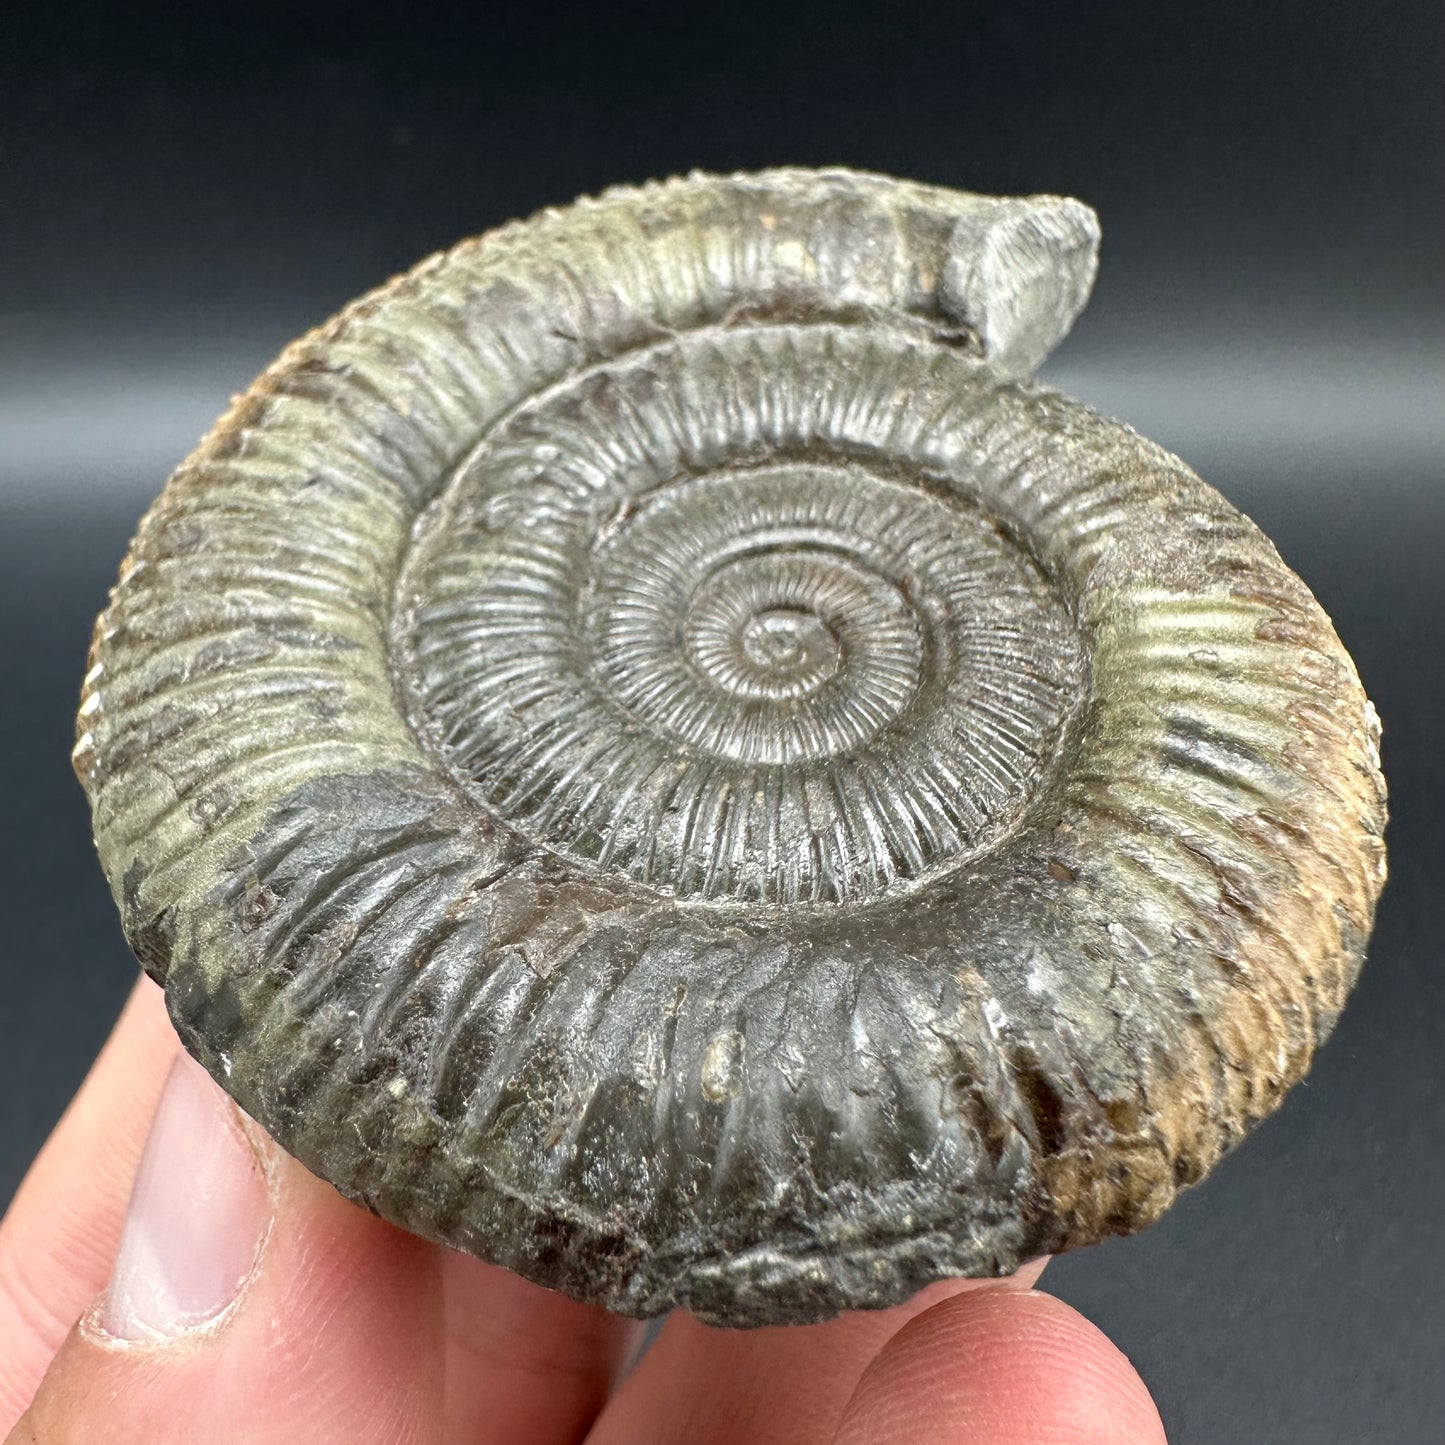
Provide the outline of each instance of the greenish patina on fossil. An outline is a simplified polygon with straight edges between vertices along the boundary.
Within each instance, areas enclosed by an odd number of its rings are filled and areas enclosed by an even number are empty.
[[[1281,1098],[1332,1025],[1360,964],[1384,870],[1375,716],[1325,615],[1260,532],[1172,455],[1027,376],[1081,310],[1093,277],[1098,229],[1077,201],[980,197],[845,171],[782,170],[623,189],[511,225],[428,260],[287,349],[180,467],[142,525],[95,637],[75,759],[127,934],[195,1056],[290,1152],[377,1213],[584,1299],[643,1316],[680,1304],[723,1324],[799,1321],[896,1302],[939,1275],[1005,1273],[1026,1258],[1145,1226]]]

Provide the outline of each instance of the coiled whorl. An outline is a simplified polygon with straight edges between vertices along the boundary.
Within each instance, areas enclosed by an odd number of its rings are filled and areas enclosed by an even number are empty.
[[[1374,714],[1326,617],[1260,532],[1167,452],[1025,376],[1070,326],[1091,286],[1098,235],[1091,211],[1068,199],[990,199],[844,171],[787,170],[625,189],[511,225],[426,261],[288,349],[180,467],[143,523],[96,635],[75,757],[126,930],[192,1052],[289,1151],[377,1213],[573,1294],[636,1315],[684,1305],[717,1322],[755,1325],[891,1303],[941,1274],[1007,1272],[1022,1259],[1146,1225],[1300,1077],[1354,981],[1384,872]]]

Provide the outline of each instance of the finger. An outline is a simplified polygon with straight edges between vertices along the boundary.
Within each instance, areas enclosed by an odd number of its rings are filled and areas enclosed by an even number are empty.
[[[442,1306],[437,1252],[350,1205],[263,1139],[196,1064],[179,1055],[168,1077],[137,1173],[109,1290],[69,1334],[13,1438],[16,1444],[107,1441],[119,1445],[220,1445],[242,1439],[253,1445],[304,1440],[310,1445],[428,1445],[441,1438]]]
[[[570,1445],[582,1437],[603,1407],[623,1366],[638,1345],[643,1327],[529,1283],[505,1271],[448,1250],[442,1262],[446,1317],[447,1430],[442,1439],[462,1445]]]
[[[855,1385],[877,1353],[900,1328],[941,1299],[980,1292],[993,1293],[1030,1288],[1046,1264],[1039,1259],[1007,1280],[946,1280],[929,1287],[906,1304],[890,1310],[850,1313],[821,1325],[738,1330],[711,1328],[680,1312],[668,1320],[654,1345],[606,1410],[589,1445],[638,1445],[685,1440],[691,1445],[743,1442],[755,1445],[813,1445],[830,1440]]]
[[[134,1172],[164,1080],[180,1045],[166,1015],[161,989],[144,977],[136,985],[107,1044],[21,1186],[0,1227],[0,1434],[8,1430],[30,1399],[45,1370],[80,1313],[103,1287],[110,1272]]]
[[[1094,1326],[1062,1302],[1043,1293],[991,1291],[955,1297],[923,1313],[896,1334],[865,1373],[846,1411],[833,1445],[1102,1445],[1165,1445],[1164,1429],[1146,1388],[1123,1354]]]
[[[79,1314],[104,1286],[113,1262],[132,1178],[166,1074],[180,1048],[157,985],[142,977],[93,1069],[25,1181],[0,1229],[0,1437],[14,1424]],[[504,1272],[448,1252],[443,1255],[447,1316],[447,1438],[483,1445],[489,1440],[571,1440],[596,1415],[635,1344],[641,1327],[542,1290]]]

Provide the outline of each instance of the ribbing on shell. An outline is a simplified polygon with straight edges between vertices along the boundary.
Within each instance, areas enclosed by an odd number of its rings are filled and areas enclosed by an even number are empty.
[[[1097,230],[1086,207],[1054,198],[996,200],[843,171],[785,171],[623,189],[509,226],[430,259],[289,348],[180,467],[143,523],[96,634],[75,756],[128,938],[166,995],[186,1046],[289,1151],[381,1215],[583,1298],[641,1316],[681,1304],[716,1322],[755,1325],[891,1304],[940,1274],[980,1274],[1148,1223],[1299,1079],[1355,979],[1384,873],[1375,716],[1327,619],[1265,538],[1173,456],[1025,375],[1069,327],[1092,283]]]

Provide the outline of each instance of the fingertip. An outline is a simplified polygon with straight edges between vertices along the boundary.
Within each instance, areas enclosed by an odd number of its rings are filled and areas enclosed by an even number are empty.
[[[352,1206],[271,1145],[268,1173],[274,1215],[254,1273],[230,1309],[163,1334],[153,1328],[118,1338],[105,1300],[90,1310],[67,1338],[21,1425],[48,1444],[103,1439],[121,1445],[221,1445],[242,1438],[257,1445],[304,1439],[314,1445],[428,1445],[441,1435],[441,1289],[436,1249]]]
[[[1163,1426],[1147,1388],[1123,1353],[1100,1330],[1062,1301],[1037,1291],[991,1289],[956,1295],[919,1314],[894,1336],[861,1378],[835,1437],[835,1445],[935,1445],[975,1439],[1005,1445],[1165,1445]]]
[[[267,1180],[267,1154],[253,1144],[238,1111],[197,1063],[182,1053],[172,1065],[133,1184],[111,1281],[98,1316],[99,1328],[117,1339],[133,1341],[168,1337],[219,1316],[234,1303],[256,1264],[275,1212]]]
[[[104,1285],[114,1259],[126,1201],[156,1103],[180,1043],[170,1023],[161,989],[143,975],[138,979],[104,1048],[0,1221],[0,1430],[14,1424],[75,1320]]]

